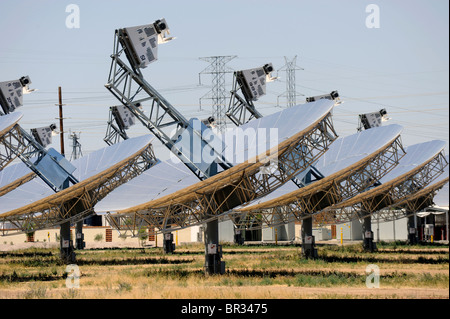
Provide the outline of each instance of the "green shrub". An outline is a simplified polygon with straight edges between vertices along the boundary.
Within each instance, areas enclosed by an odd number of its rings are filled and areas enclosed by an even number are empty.
[[[100,234],[97,234],[94,238],[95,241],[99,242],[103,240],[103,234],[99,233]]]
[[[119,282],[117,292],[127,291],[131,291],[132,289],[132,285],[130,283],[124,282]]]

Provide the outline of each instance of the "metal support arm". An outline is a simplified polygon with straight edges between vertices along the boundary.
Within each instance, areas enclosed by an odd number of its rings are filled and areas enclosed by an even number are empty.
[[[188,166],[199,179],[204,179],[209,177],[209,172],[201,167],[180,150],[176,143],[181,132],[190,127],[189,121],[180,113],[158,92],[145,80],[140,70],[129,66],[121,59],[121,55],[127,50],[127,41],[121,41],[121,37],[125,36],[122,30],[116,30],[114,52],[111,56],[112,60],[108,82],[105,86],[121,103],[129,109],[132,114],[170,150],[184,163],[190,164]],[[218,164],[225,169],[231,167],[231,164],[227,163],[220,151],[213,149],[217,157]],[[147,116],[140,107],[145,102],[151,102],[149,115]],[[192,130],[199,138],[203,140],[200,132]]]

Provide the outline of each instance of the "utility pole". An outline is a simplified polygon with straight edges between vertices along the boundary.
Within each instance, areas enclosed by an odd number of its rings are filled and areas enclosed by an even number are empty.
[[[279,101],[279,97],[286,97],[286,103],[287,107],[291,107],[296,105],[296,96],[303,96],[303,94],[296,92],[296,87],[295,70],[305,70],[297,66],[296,63],[297,55],[291,60],[285,57],[285,65],[277,71],[286,71],[286,91],[282,94],[278,96],[277,101],[278,106],[280,106]]]
[[[228,94],[225,87],[225,74],[234,72],[231,69],[226,67],[226,64],[237,56],[212,56],[210,57],[202,57],[199,59],[211,64],[201,72],[199,74],[199,81],[201,85],[201,74],[211,74],[212,78],[212,89],[200,99],[200,110],[202,110],[201,104],[201,100],[206,99],[212,99],[212,115],[219,130],[223,132],[226,126],[226,115],[227,105],[226,101]]]
[[[60,255],[61,259],[68,263],[75,263],[75,255],[74,248],[70,234],[71,222],[67,221],[60,225]],[[60,136],[60,150],[61,155],[65,157],[64,139],[63,110],[62,95],[62,91],[61,87],[58,87],[58,93],[59,103],[57,104],[59,108],[59,114]],[[77,239],[78,237],[78,233],[82,233],[82,220],[80,225],[79,221],[76,226]],[[64,184],[64,188],[68,188],[69,185],[67,180]]]
[[[64,136],[63,117],[63,113],[62,106],[63,108],[62,99],[62,92],[61,87],[58,87],[59,102],[58,107],[59,105],[59,115],[60,133],[60,141],[61,153],[64,157],[65,156],[64,141]]]

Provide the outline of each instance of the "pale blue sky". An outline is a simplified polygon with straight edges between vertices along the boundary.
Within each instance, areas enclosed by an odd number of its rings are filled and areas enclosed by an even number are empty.
[[[208,65],[198,57],[217,55],[238,55],[227,65],[236,70],[258,67],[270,61],[276,70],[284,66],[284,56],[291,58],[297,55],[297,65],[305,69],[296,73],[297,91],[308,97],[338,90],[345,103],[335,109],[334,122],[339,136],[345,136],[356,132],[358,114],[373,112],[385,107],[392,122],[404,126],[403,142],[406,146],[433,139],[446,140],[448,154],[449,126],[449,62],[449,9],[447,0],[388,0],[321,0],[317,1],[283,0],[240,0],[140,1],[132,0],[50,1],[1,0],[0,82],[15,79],[28,74],[39,91],[25,97],[22,111],[25,115],[21,123],[26,129],[57,122],[57,86],[63,86],[65,129],[80,132],[84,154],[103,147],[109,106],[117,104],[116,100],[104,87],[108,76],[115,29],[150,23],[159,18],[165,17],[176,40],[159,47],[159,60],[143,71],[147,80],[187,117],[207,117],[208,111],[198,112],[198,99],[209,91],[210,77],[202,76],[203,87],[198,85],[198,74]],[[285,91],[284,73],[280,72],[280,81],[268,84],[268,94],[255,103],[263,114],[277,112],[277,96]],[[66,29],[66,6],[73,3],[80,7],[80,29]],[[366,28],[366,6],[372,3],[380,7],[380,29]],[[130,132],[130,137],[148,132],[138,124]],[[168,157],[165,149],[157,146],[157,156]],[[70,143],[66,141],[66,154],[71,155]],[[231,85],[231,75],[227,79],[228,91]],[[58,138],[52,147],[59,149]],[[298,103],[304,102],[304,97],[298,97]]]

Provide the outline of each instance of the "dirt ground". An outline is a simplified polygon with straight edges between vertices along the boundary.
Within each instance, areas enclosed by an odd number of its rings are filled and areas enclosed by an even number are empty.
[[[0,250],[4,255],[0,264],[0,299],[20,298],[65,298],[134,299],[138,298],[165,299],[339,299],[449,299],[449,277],[448,248],[411,248],[404,246],[396,249],[384,248],[375,254],[362,253],[358,250],[341,250],[331,247],[319,247],[319,260],[305,260],[298,255],[301,248],[294,246],[227,247],[224,251],[224,259],[227,263],[227,275],[209,277],[200,274],[204,259],[201,245],[184,247],[178,247],[174,255],[164,255],[160,250],[148,247],[145,252],[140,249],[121,250],[101,249],[106,248],[139,248],[131,243],[90,243],[85,251],[79,253],[82,286],[74,292],[68,292],[64,275],[64,266],[57,263],[57,243],[40,243],[0,244]],[[366,266],[373,263],[380,265],[380,274],[383,278],[378,289],[365,287]],[[28,257],[9,252],[19,252],[31,248],[44,248],[40,255]],[[28,279],[35,274],[47,274],[55,279]],[[331,275],[339,280],[335,286],[326,278]],[[254,270],[263,274],[247,275]],[[11,280],[16,272],[19,279]],[[350,279],[348,286],[345,277]],[[362,258],[355,261],[355,257]]]
[[[386,299],[449,299],[449,289],[430,288],[426,289],[408,288],[374,288],[370,289],[366,288],[344,287],[296,287],[276,286],[264,287],[242,287],[234,288],[232,294],[230,294],[230,288],[224,287],[210,286],[197,289],[193,295],[192,288],[186,287],[176,287],[176,292],[173,291],[174,287],[163,288],[156,291],[151,291],[145,296],[125,295],[111,297],[129,299],[142,298],[157,299],[166,298],[166,295],[170,294],[170,299],[186,299],[188,295],[196,299],[270,299],[274,298],[281,299]],[[0,299],[13,299],[20,298],[26,293],[27,289],[15,290],[0,289]],[[93,288],[83,289],[80,292],[84,298],[98,298],[98,288]],[[61,295],[68,291],[66,288],[52,289],[53,295]],[[50,295],[45,298],[57,298]]]
[[[11,251],[28,249],[33,248],[59,248],[59,243],[30,242],[25,242],[23,243],[15,243],[14,245],[6,244],[0,244],[0,251]],[[111,242],[87,242],[85,248],[88,249],[114,248],[138,248],[140,247],[138,243],[133,243]]]

